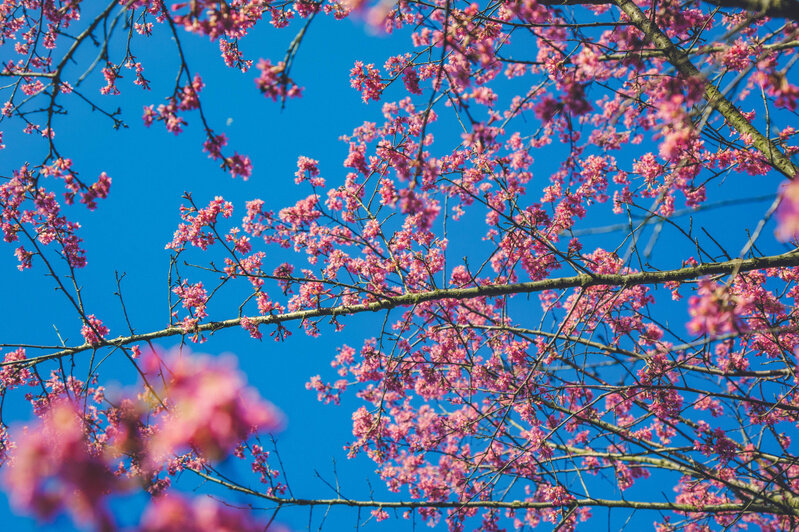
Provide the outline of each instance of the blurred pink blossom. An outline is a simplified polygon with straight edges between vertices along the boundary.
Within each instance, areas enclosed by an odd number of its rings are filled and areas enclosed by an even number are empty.
[[[190,500],[178,495],[171,494],[154,499],[144,513],[139,531],[145,532],[261,532],[265,530],[264,525],[256,523],[247,512],[233,508],[226,507],[212,499],[203,497]],[[268,530],[275,530],[271,526]]]
[[[169,409],[162,414],[159,431],[154,435],[151,447],[154,458],[159,459],[182,449],[192,448],[205,458],[214,460],[223,458],[254,431],[277,431],[283,424],[282,416],[276,407],[262,399],[254,388],[247,387],[242,373],[236,368],[235,359],[192,355],[184,354],[180,357],[167,355],[171,378],[163,393]]]
[[[776,212],[777,226],[775,233],[776,238],[783,242],[794,239],[799,233],[799,181],[793,180],[780,186],[780,193],[781,200]]]
[[[10,465],[4,470],[3,481],[13,506],[32,513],[43,519],[48,519],[66,509],[78,523],[95,523],[98,530],[109,530],[113,528],[110,515],[103,501],[104,497],[117,487],[117,479],[110,470],[100,454],[93,452],[88,442],[85,422],[77,406],[66,400],[62,400],[52,404],[38,421],[18,434]]]

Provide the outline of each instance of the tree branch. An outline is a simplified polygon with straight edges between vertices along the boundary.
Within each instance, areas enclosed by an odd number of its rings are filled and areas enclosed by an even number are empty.
[[[799,170],[785,154],[746,119],[738,109],[712,84],[705,80],[704,96],[710,106],[721,114],[732,128],[736,129],[740,134],[751,138],[752,143],[766,158],[770,164],[788,178],[792,179],[798,174]],[[626,14],[637,28],[657,47],[661,49],[669,62],[684,76],[691,78],[705,79],[703,74],[692,64],[687,54],[679,48],[643,13],[639,7],[630,0],[613,0],[616,5]],[[731,0],[744,2],[749,1],[756,2],[760,0]]]
[[[655,285],[669,282],[690,280],[711,275],[723,275],[770,268],[799,266],[799,251],[795,250],[786,254],[757,258],[703,264],[691,267],[663,271],[620,274],[588,274],[520,283],[492,285],[453,289],[444,289],[386,297],[380,300],[361,304],[320,308],[249,318],[252,323],[259,325],[279,324],[294,321],[300,321],[328,316],[333,317],[385,310],[428,302],[450,299],[463,300],[478,298],[534,293],[549,290],[602,286],[626,288],[641,285]],[[202,324],[192,331],[186,331],[179,327],[170,327],[152,332],[108,339],[97,345],[85,344],[60,350],[54,353],[19,361],[3,362],[0,366],[35,364],[46,360],[55,359],[104,346],[119,347],[134,343],[151,341],[160,338],[206,332],[213,333],[218,330],[241,326],[241,317]]]
[[[367,508],[389,508],[402,509],[425,508],[471,508],[522,509],[537,509],[571,507],[596,507],[687,512],[718,513],[764,513],[794,515],[799,515],[799,509],[793,507],[764,505],[745,502],[702,506],[667,502],[644,502],[624,500],[597,499],[593,498],[577,499],[566,505],[555,502],[533,501],[498,501],[494,500],[482,501],[375,501],[371,500],[365,501],[341,498],[331,499],[306,499],[290,497],[280,497],[253,490],[218,478],[196,469],[189,469],[204,479],[214,482],[232,490],[272,501],[282,506],[341,506]]]
[[[702,0],[705,2],[719,7],[738,8],[769,17],[774,18],[785,18],[799,21],[799,4],[794,0]]]

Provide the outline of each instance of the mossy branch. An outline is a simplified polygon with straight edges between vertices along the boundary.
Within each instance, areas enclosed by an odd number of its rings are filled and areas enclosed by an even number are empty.
[[[567,504],[543,501],[500,501],[496,500],[452,501],[391,501],[357,500],[345,498],[325,499],[308,499],[289,497],[282,497],[271,495],[244,487],[213,476],[199,470],[191,469],[194,473],[207,480],[238,492],[268,500],[281,506],[339,506],[365,508],[402,509],[427,508],[457,508],[506,509],[517,510],[584,507],[625,508],[632,509],[687,512],[685,513],[700,512],[706,514],[729,513],[764,513],[794,515],[799,515],[799,510],[789,505],[772,506],[748,502],[739,502],[704,506],[666,502],[646,502],[590,498],[576,499]]]
[[[379,300],[361,304],[326,307],[249,318],[252,323],[259,325],[268,325],[326,317],[337,317],[384,310],[430,302],[450,299],[463,300],[485,297],[497,297],[573,288],[586,288],[600,286],[612,288],[623,288],[641,285],[655,285],[670,282],[691,280],[706,276],[731,274],[763,269],[799,266],[799,250],[780,255],[704,264],[677,269],[651,272],[608,274],[588,274],[520,283],[488,285],[465,288],[443,289],[385,297]],[[117,347],[190,333],[213,333],[222,329],[240,326],[242,317],[201,324],[190,332],[174,326],[151,332],[108,339],[98,345],[85,344],[60,350],[53,353],[21,361],[0,363],[0,367],[10,365],[29,365],[107,346]]]

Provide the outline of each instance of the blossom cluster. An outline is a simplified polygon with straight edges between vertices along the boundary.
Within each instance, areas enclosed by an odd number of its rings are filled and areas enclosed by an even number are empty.
[[[190,467],[202,469],[206,462],[220,459],[232,453],[256,431],[278,431],[283,422],[279,412],[248,387],[231,359],[218,359],[186,353],[161,356],[149,351],[143,358],[143,366],[153,380],[165,383],[159,390],[151,389],[151,403],[138,399],[124,399],[118,404],[106,405],[103,387],[87,387],[81,382],[72,380],[66,388],[56,373],[49,382],[51,390],[35,402],[37,421],[15,432],[2,448],[9,453],[10,463],[4,470],[3,482],[9,491],[14,506],[47,521],[66,510],[78,524],[95,526],[98,530],[117,530],[117,523],[108,508],[108,497],[125,494],[144,484],[155,497],[144,512],[139,529],[143,531],[184,530],[187,523],[195,530],[265,530],[249,513],[222,507],[216,502],[200,498],[190,501],[169,489],[171,476]],[[31,380],[29,372],[13,373],[7,369],[2,372],[3,385],[9,389]],[[6,355],[6,362],[25,360],[24,351]],[[161,477],[165,469],[169,476]]]
[[[11,435],[0,425],[0,460],[15,505],[44,519],[66,510],[78,523],[113,529],[107,498],[143,486],[155,497],[139,523],[142,530],[255,530],[253,517],[206,500],[189,500],[173,492],[170,479],[231,455],[252,458],[250,468],[279,506],[283,488],[263,446],[246,443],[256,430],[277,431],[283,423],[275,408],[260,399],[231,361],[189,355],[165,359],[128,344],[169,334],[204,341],[202,332],[236,326],[253,338],[287,341],[295,321],[312,337],[362,323],[349,315],[380,312],[376,329],[332,353],[330,367],[310,377],[305,387],[322,402],[341,406],[355,396],[347,454],[368,456],[388,489],[411,499],[406,517],[462,529],[500,530],[509,519],[519,528],[549,524],[570,531],[592,516],[591,505],[658,509],[659,530],[758,527],[767,530],[795,529],[799,470],[790,440],[799,423],[797,267],[763,232],[774,213],[778,241],[794,241],[799,233],[796,129],[789,125],[799,94],[793,75],[797,30],[794,22],[771,24],[774,5],[757,14],[717,5],[673,2],[553,3],[533,0],[400,2],[253,0],[114,3],[97,15],[79,2],[8,1],[0,3],[7,99],[0,114],[48,149],[43,163],[22,165],[0,184],[0,229],[24,271],[43,264],[81,315],[80,346],[45,349],[62,363],[48,378],[38,370],[52,355],[30,356],[24,347],[6,353],[0,371],[3,394],[24,389],[38,420]],[[55,136],[69,97],[85,100],[119,128],[127,124],[104,104],[133,85],[155,91],[136,48],[158,33],[175,40],[178,73],[162,99],[144,106],[143,124],[162,123],[175,136],[200,126],[206,155],[234,178],[248,179],[255,172],[250,157],[228,149],[231,139],[216,130],[204,106],[213,78],[196,73],[184,31],[218,42],[222,63],[250,77],[249,89],[280,105],[295,105],[304,92],[294,64],[312,19],[362,17],[372,29],[409,42],[383,60],[360,58],[349,67],[349,86],[372,115],[342,138],[342,166],[329,166],[307,145],[286,178],[303,187],[296,201],[281,208],[257,197],[237,207],[220,195],[196,203],[188,192],[171,242],[170,322],[150,336],[111,337],[107,311],[86,311],[75,271],[87,264],[86,250],[66,206],[79,202],[93,212],[111,192],[111,179],[102,172],[94,183],[82,181]],[[88,382],[80,382],[63,361],[103,350],[122,350],[143,379],[138,394],[106,400],[92,356]],[[752,190],[777,172],[791,180],[777,191],[778,199],[745,234],[729,234],[726,220],[705,213],[741,200],[728,190]],[[279,30],[303,21],[282,60],[249,58],[243,39],[261,24]],[[73,69],[90,43],[101,44],[101,53],[86,74],[97,80],[95,94],[87,96]],[[665,478],[674,489],[672,499],[629,502]],[[241,299],[236,313],[214,316],[230,293]],[[62,280],[46,253],[61,255],[68,273]],[[520,502],[504,512],[490,505],[514,497]],[[118,20],[129,29],[123,47],[115,33]],[[390,514],[378,506],[371,515],[380,522]],[[751,260],[769,253],[770,268]]]

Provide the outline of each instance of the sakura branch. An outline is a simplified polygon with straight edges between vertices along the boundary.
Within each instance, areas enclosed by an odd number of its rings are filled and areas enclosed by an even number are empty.
[[[368,312],[375,312],[425,303],[452,300],[464,300],[532,293],[581,287],[612,287],[625,288],[649,284],[653,285],[667,283],[672,284],[713,275],[717,276],[737,272],[741,273],[761,269],[799,266],[799,252],[784,255],[706,264],[669,271],[632,273],[611,275],[605,274],[588,274],[533,282],[504,285],[492,285],[458,289],[448,289],[400,295],[377,296],[378,300],[351,305],[342,305],[248,318],[234,318],[206,323],[192,322],[188,327],[170,327],[156,331],[113,338],[103,338],[108,331],[100,337],[91,336],[92,341],[31,359],[0,363],[0,366],[11,365],[27,365],[83,352],[103,346],[113,346],[117,347],[192,333],[212,333],[232,327],[244,327],[243,319],[250,323],[246,327],[254,327],[298,321],[302,322],[316,318],[348,316]],[[205,296],[195,297],[182,290],[177,294],[193,308],[204,307]],[[298,279],[297,284],[308,280]]]
[[[40,162],[20,162],[0,187],[1,228],[23,275],[43,271],[66,309],[52,340],[9,338],[0,367],[0,395],[23,398],[33,417],[27,431],[11,430],[2,409],[0,468],[16,508],[45,520],[64,512],[79,525],[109,531],[122,527],[107,500],[144,489],[149,495],[137,529],[272,530],[288,508],[350,507],[359,526],[396,516],[458,531],[550,526],[556,530],[590,529],[612,512],[663,531],[733,529],[789,530],[799,526],[799,463],[792,444],[799,421],[799,313],[799,192],[795,120],[799,88],[793,81],[799,32],[792,2],[610,0],[467,2],[450,0],[385,2],[196,0],[175,5],[135,0],[92,8],[81,3],[9,2],[0,7],[0,27],[9,59],[0,72],[6,83],[2,123],[41,138]],[[113,194],[109,175],[85,181],[54,135],[76,104],[100,110],[111,127],[122,127],[128,90],[154,91],[142,117],[152,136],[200,130],[204,153],[235,178],[258,177],[258,153],[232,152],[211,119],[206,86],[219,82],[192,48],[187,31],[218,44],[222,64],[250,75],[248,89],[263,96],[263,105],[301,106],[303,94],[322,89],[299,75],[301,61],[322,61],[336,49],[306,51],[311,20],[315,37],[339,25],[359,33],[380,32],[399,51],[378,61],[359,58],[342,74],[365,106],[379,106],[377,117],[342,127],[343,160],[324,161],[306,145],[293,170],[269,176],[270,186],[297,185],[297,201],[277,206],[249,182],[250,201],[234,204],[219,179],[219,194],[201,198],[189,181],[172,232],[152,236],[154,260],[170,272],[166,292],[145,317],[128,305],[140,281],[115,271],[107,306],[85,270],[96,250],[86,249],[70,205],[77,200],[92,212],[81,223],[103,224],[102,200]],[[298,328],[330,359],[301,384],[327,408],[343,411],[352,439],[333,443],[350,457],[364,455],[391,496],[347,492],[329,482],[316,493],[290,488],[280,455],[261,441],[282,429],[285,419],[250,386],[233,360],[190,353],[185,346],[212,338],[271,344],[270,357],[290,352]],[[240,510],[181,492],[190,477],[246,502]],[[155,39],[167,39],[176,65],[166,80],[143,59]],[[248,34],[281,31],[286,43],[273,57],[250,57]],[[124,372],[132,388],[109,391],[110,366]],[[160,343],[182,345],[182,354],[164,352]],[[216,465],[227,459],[244,466],[225,470]]]

